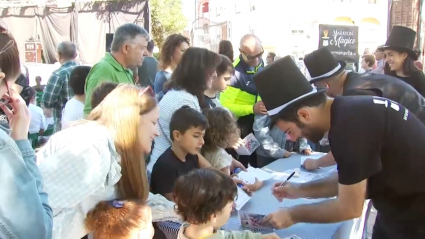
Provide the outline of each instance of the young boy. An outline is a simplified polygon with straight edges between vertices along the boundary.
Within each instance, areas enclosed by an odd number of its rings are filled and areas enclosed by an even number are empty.
[[[204,143],[204,138],[205,130],[208,126],[207,120],[203,114],[188,106],[184,106],[175,111],[171,119],[170,128],[171,147],[164,152],[157,160],[153,167],[151,175],[151,192],[154,194],[161,194],[169,200],[173,202],[172,191],[175,182],[179,176],[184,175],[195,169],[206,167],[210,165],[203,165],[203,162],[199,160],[197,155],[201,149]]]
[[[85,92],[85,84],[87,76],[91,69],[91,66],[76,66],[72,71],[69,78],[69,85],[71,89],[72,89],[74,93],[74,97],[67,102],[63,110],[62,117],[62,129],[68,128],[73,121],[77,121],[84,118],[84,114]]]
[[[177,206],[176,211],[182,218],[186,222],[181,227],[178,234],[178,239],[197,239],[201,238],[206,239],[276,239],[280,238],[275,233],[263,235],[249,231],[228,231],[216,230],[221,227],[227,222],[230,217],[234,200],[237,195],[237,187],[229,176],[216,169],[207,168],[205,169],[194,170],[187,174],[177,179],[173,192],[173,197]]]
[[[100,85],[93,91],[92,96],[92,109],[93,109],[98,106],[105,97],[118,86],[118,84],[113,82],[104,82]]]
[[[216,67],[216,72],[217,76],[215,77],[213,76],[212,84],[210,89],[205,90],[204,95],[204,106],[201,108],[209,108],[222,107],[222,106],[217,98],[217,95],[224,91],[230,83],[230,79],[234,74],[234,68],[229,58],[223,55],[220,55],[222,59],[221,63]]]

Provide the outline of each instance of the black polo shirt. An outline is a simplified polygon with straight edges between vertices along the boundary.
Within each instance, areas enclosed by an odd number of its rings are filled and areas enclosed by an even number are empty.
[[[332,152],[337,163],[340,184],[347,185],[355,184],[367,179],[367,198],[371,199],[379,215],[391,221],[403,224],[408,223],[418,223],[424,225],[425,219],[425,169],[425,127],[419,119],[402,106],[385,98],[366,96],[349,96],[335,98],[331,108],[331,128],[329,132],[329,139]]]
[[[371,73],[361,74],[353,72],[347,73],[347,77],[343,87],[343,96],[356,95],[369,95],[383,97],[399,103],[405,107],[411,112],[414,113],[425,125],[425,99],[417,90],[407,83],[397,78],[387,75]]]

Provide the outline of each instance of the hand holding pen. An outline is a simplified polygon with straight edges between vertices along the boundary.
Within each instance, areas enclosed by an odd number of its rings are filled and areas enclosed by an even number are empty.
[[[294,176],[295,172],[293,172],[285,181],[281,182],[276,182],[273,186],[272,191],[273,197],[274,195],[279,202],[280,202],[284,199],[294,199],[301,198],[301,192],[299,188],[299,184],[298,184],[287,182]]]

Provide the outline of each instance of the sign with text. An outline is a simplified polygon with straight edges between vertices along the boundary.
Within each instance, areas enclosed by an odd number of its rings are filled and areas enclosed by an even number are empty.
[[[339,60],[343,60],[347,62],[359,62],[358,45],[358,26],[352,26],[330,25],[320,24],[319,27],[320,36],[319,37],[319,48],[323,47],[327,47],[335,57],[335,58]]]

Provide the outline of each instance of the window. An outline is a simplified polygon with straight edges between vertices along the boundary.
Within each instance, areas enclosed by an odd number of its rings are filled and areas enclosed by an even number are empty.
[[[304,35],[304,30],[292,30],[292,35]]]
[[[250,3],[250,11],[255,11],[256,9],[255,5],[251,2]]]
[[[206,2],[202,4],[202,13],[208,13],[209,11],[209,4],[210,3]]]
[[[241,12],[241,9],[239,8],[241,8],[240,5],[241,4],[236,3],[235,6],[235,13],[237,14]]]

